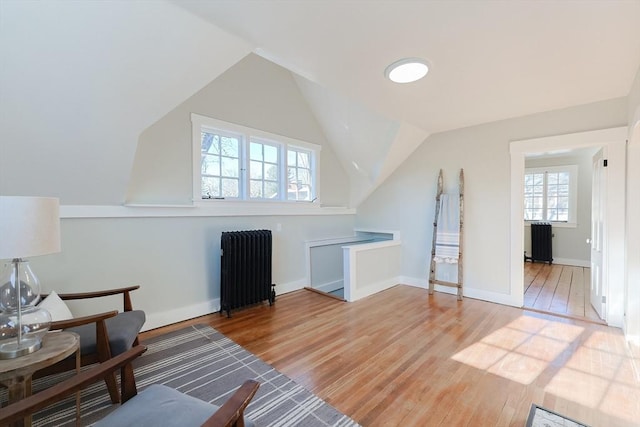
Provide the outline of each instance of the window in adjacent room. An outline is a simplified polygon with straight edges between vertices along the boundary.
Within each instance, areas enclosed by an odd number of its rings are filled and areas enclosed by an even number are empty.
[[[573,165],[541,168],[527,168],[525,172],[524,193],[524,221],[542,221],[546,222],[576,224],[577,192],[577,166]]]
[[[263,201],[313,201],[318,197],[317,181],[320,146],[302,141],[198,115],[192,113],[194,162],[194,200],[221,199]]]

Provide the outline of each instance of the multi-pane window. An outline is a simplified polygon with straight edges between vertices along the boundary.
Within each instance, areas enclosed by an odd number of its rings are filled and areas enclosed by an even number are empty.
[[[249,194],[250,198],[279,199],[279,162],[279,151],[278,146],[269,143],[256,140],[250,141],[250,162],[249,166],[250,184],[250,190]]]
[[[221,198],[238,198],[240,194],[240,136],[213,130],[201,131],[201,165],[202,199]]]
[[[194,199],[274,200],[287,201],[315,201],[317,197],[316,177],[318,169],[318,155],[320,147],[309,143],[213,119],[192,113],[194,143]]]
[[[311,151],[295,148],[290,148],[287,153],[288,177],[287,199],[292,200],[311,200],[311,190],[313,185],[312,180]]]
[[[574,223],[577,190],[577,168],[573,166],[562,166],[537,169],[529,169],[525,171],[524,194],[524,219],[528,221],[541,221]]]

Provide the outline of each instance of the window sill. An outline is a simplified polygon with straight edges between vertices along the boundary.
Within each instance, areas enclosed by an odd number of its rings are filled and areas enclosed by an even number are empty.
[[[577,228],[578,224],[576,223],[559,222],[543,221],[526,221],[525,219],[525,227],[530,227],[532,223],[536,223],[540,222],[552,224],[552,228]]]
[[[182,217],[215,217],[238,216],[292,216],[315,215],[354,215],[357,210],[344,207],[326,207],[313,203],[289,202],[243,202],[217,201],[196,202],[192,205],[126,205],[122,206],[112,205],[60,205],[60,218],[101,218]]]

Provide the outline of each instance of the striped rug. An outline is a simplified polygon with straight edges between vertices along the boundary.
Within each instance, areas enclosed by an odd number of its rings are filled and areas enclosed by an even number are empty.
[[[136,361],[134,368],[139,392],[153,383],[161,383],[203,400],[220,405],[247,379],[252,378],[260,382],[261,386],[245,412],[258,426],[338,426],[359,426],[353,420],[341,413],[318,397],[212,328],[204,325],[196,325],[143,342],[149,349]],[[104,383],[98,383],[83,391],[81,403],[82,425],[90,425],[116,407],[110,403]],[[33,426],[73,425],[75,418],[74,400],[70,398],[34,415]],[[59,376],[44,383],[34,384],[34,388],[41,388],[60,380]]]

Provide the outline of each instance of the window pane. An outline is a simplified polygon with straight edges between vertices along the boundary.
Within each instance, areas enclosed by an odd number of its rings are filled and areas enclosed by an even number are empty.
[[[222,197],[239,197],[239,179],[222,179],[221,182],[222,189],[221,193]]]
[[[569,173],[567,172],[562,172],[558,174],[558,182],[561,184],[569,184]]]
[[[207,198],[220,197],[220,182],[219,178],[206,177],[202,177],[202,186],[201,184],[202,192],[202,198]]]
[[[235,138],[223,136],[221,138],[221,155],[229,157],[239,157],[239,139]]]
[[[553,185],[557,184],[558,180],[558,174],[556,173],[549,173],[547,179],[548,177],[548,183],[549,185]]]
[[[309,181],[311,180],[309,171],[305,169],[299,169],[298,174],[298,179],[300,184],[304,185],[308,185],[312,182]]]
[[[201,166],[201,173],[207,175],[214,175],[218,176],[220,173],[220,162],[219,157],[215,156],[208,155],[204,155],[202,159]]]
[[[567,185],[559,185],[558,188],[558,194],[562,196],[568,196],[569,194],[569,186]]]
[[[273,181],[277,181],[278,179],[278,169],[276,165],[272,164],[265,163],[264,166],[264,179],[270,180]]]
[[[263,159],[262,149],[263,145],[258,143],[252,142],[250,144],[250,158],[251,160],[255,160],[262,161]]]
[[[203,153],[215,154],[219,154],[219,139],[220,139],[219,135],[214,134],[206,132],[202,132],[201,149]]]
[[[548,211],[547,220],[550,221],[556,221],[557,219],[557,211],[555,210],[550,210]]]
[[[544,175],[542,174],[534,174],[534,184],[537,185],[542,186],[544,182]]]
[[[278,150],[276,147],[268,145],[264,145],[264,161],[276,164],[278,163]]]
[[[299,167],[310,168],[309,154],[305,152],[298,152],[297,155],[297,164]]]
[[[253,179],[262,179],[263,177],[262,167],[263,163],[258,161],[251,161],[250,164],[250,178]]]
[[[568,210],[569,201],[568,198],[563,197],[559,197],[557,201],[557,206],[562,209]]]
[[[231,177],[239,177],[239,167],[238,160],[239,159],[235,158],[221,157],[222,163],[222,176]]]
[[[296,152],[292,150],[288,150],[287,157],[287,164],[290,166],[295,166],[296,164]]]
[[[274,199],[278,198],[278,183],[274,182],[265,182],[264,187],[264,197]]]
[[[533,174],[525,174],[525,186],[529,186],[533,185]]]
[[[568,221],[568,210],[566,209],[558,209],[557,212],[557,220],[560,221],[564,221],[564,222]]]
[[[288,182],[291,183],[295,183],[297,180],[296,168],[292,167],[289,167],[288,170]]]
[[[261,180],[255,181],[257,180],[251,180],[250,183],[250,197],[255,198],[261,198],[262,196],[262,182]]]

